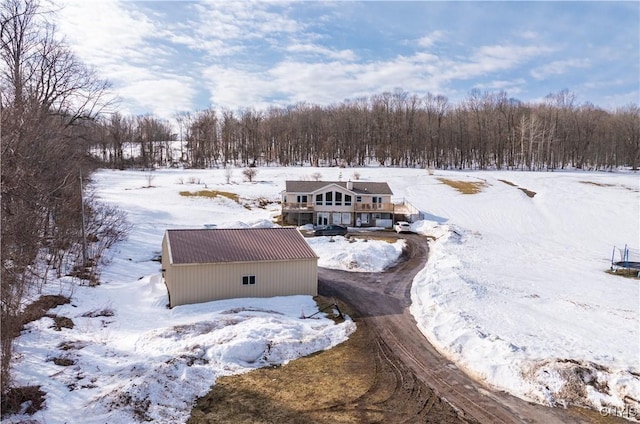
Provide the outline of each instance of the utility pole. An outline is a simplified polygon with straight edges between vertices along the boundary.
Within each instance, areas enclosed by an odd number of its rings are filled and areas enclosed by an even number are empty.
[[[83,267],[86,267],[88,265],[87,250],[87,246],[85,228],[85,212],[84,207],[83,184],[83,180],[82,171],[80,167],[80,186],[81,208],[81,214],[82,228],[81,232],[82,238],[82,247],[83,263]]]

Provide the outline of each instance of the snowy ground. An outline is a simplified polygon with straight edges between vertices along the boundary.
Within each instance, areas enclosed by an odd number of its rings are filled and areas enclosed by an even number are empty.
[[[112,262],[101,276],[102,285],[94,288],[73,285],[63,279],[45,286],[45,293],[72,295],[72,303],[56,308],[51,313],[73,319],[74,328],[57,331],[52,327],[53,319],[46,317],[29,325],[16,344],[17,359],[14,375],[19,385],[40,385],[46,394],[46,408],[30,418],[43,423],[123,423],[151,421],[158,423],[186,422],[195,398],[205,395],[218,376],[240,373],[262,366],[285,363],[293,359],[332,347],[345,340],[356,328],[350,319],[338,325],[321,313],[310,319],[300,319],[319,310],[311,296],[295,296],[264,299],[235,299],[167,309],[168,297],[159,273],[160,264],[151,260],[159,254],[163,231],[168,228],[272,226],[271,216],[279,212],[276,204],[263,209],[253,203],[265,193],[279,192],[278,183],[235,184],[220,189],[242,193],[241,205],[225,198],[215,199],[181,197],[177,192],[203,190],[204,184],[179,183],[182,172],[160,171],[154,174],[153,188],[145,188],[148,176],[138,172],[101,172],[96,179],[95,190],[103,201],[115,203],[127,211],[133,227],[129,240],[117,246]],[[402,243],[373,242],[365,244],[376,256],[354,253],[353,244],[340,237],[319,237],[312,242],[324,266],[365,271],[380,270],[395,262],[402,250]],[[7,417],[3,422],[21,422],[26,416]],[[351,247],[343,256],[335,252]],[[63,360],[71,366],[55,365]]]
[[[286,179],[308,179],[316,171],[326,180],[352,179],[356,171],[364,181],[388,181],[397,198],[403,197],[426,213],[426,220],[412,225],[414,230],[434,237],[427,267],[414,279],[412,310],[424,334],[442,353],[478,379],[523,398],[547,404],[576,403],[598,408],[602,405],[636,407],[640,396],[639,281],[606,274],[614,245],[640,245],[640,193],[638,175],[627,173],[556,172],[552,173],[437,171],[431,176],[425,170],[376,168],[259,168],[255,183],[243,182],[240,169],[234,171],[231,184],[226,184],[225,170],[100,171],[95,177],[94,190],[101,199],[125,209],[134,228],[128,240],[114,248],[113,261],[101,275],[102,284],[96,288],[76,287],[72,292],[64,281],[48,285],[47,291],[73,295],[72,303],[51,311],[74,320],[74,329],[52,330],[50,317],[31,324],[15,345],[19,356],[14,372],[18,384],[40,384],[47,393],[46,409],[31,417],[46,423],[78,422],[185,421],[194,399],[205,393],[216,377],[275,363],[283,363],[305,354],[332,347],[344,340],[355,329],[351,320],[339,325],[328,319],[301,320],[318,309],[311,298],[303,296],[281,298],[231,300],[167,309],[166,291],[159,278],[159,264],[151,260],[159,254],[163,231],[172,228],[269,226],[279,211],[278,201]],[[347,242],[343,237],[308,239],[320,257],[319,265],[355,271],[378,271],[396,261],[403,243]],[[486,182],[482,193],[464,196],[437,179],[442,178]],[[220,197],[214,199],[180,196],[179,191],[195,191],[207,188],[239,194],[239,203]],[[63,357],[76,363],[67,367],[56,366],[51,359]],[[518,187],[538,193],[532,199]],[[15,422],[25,417],[10,417],[3,422]]]
[[[523,398],[550,405],[578,404],[604,411],[631,411],[640,414],[640,352],[639,281],[606,274],[614,245],[621,247],[627,242],[637,249],[640,238],[640,181],[637,175],[601,173],[525,173],[484,172],[460,174],[438,173],[445,177],[468,181],[483,181],[488,185],[482,193],[474,195],[457,194],[434,178],[407,187],[405,195],[431,214],[434,222],[424,222],[415,227],[417,231],[439,237],[432,245],[427,268],[415,279],[412,291],[412,311],[422,331],[440,351],[469,373],[493,386]],[[509,183],[532,191],[537,194],[531,198]]]

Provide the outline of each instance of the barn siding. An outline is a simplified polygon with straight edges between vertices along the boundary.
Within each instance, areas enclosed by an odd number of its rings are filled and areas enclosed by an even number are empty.
[[[165,257],[163,252],[163,264],[165,279],[170,295],[170,301],[171,307],[185,304],[232,298],[247,297],[267,297],[293,295],[317,295],[317,258],[283,261],[230,263],[175,265],[165,265]],[[242,279],[243,275],[256,275],[256,285],[242,285]]]
[[[169,281],[174,281],[173,272],[173,265],[171,264],[170,251],[169,240],[165,232],[162,243],[162,254],[161,258],[162,270],[162,275],[168,290],[169,298],[170,306],[171,304],[171,290],[169,286]]]

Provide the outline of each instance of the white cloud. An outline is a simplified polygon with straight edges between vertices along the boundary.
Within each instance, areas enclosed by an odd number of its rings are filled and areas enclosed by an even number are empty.
[[[410,55],[399,55],[391,59],[361,63],[353,61],[307,61],[294,57],[259,70],[236,67],[213,66],[208,68],[204,75],[212,92],[211,99],[213,105],[235,109],[251,105],[257,108],[265,108],[271,104],[273,98],[278,98],[278,103],[289,104],[304,102],[328,104],[352,98],[374,94],[400,87],[418,94],[429,92],[438,94],[453,91],[449,86],[459,80],[472,79],[499,71],[509,70],[527,61],[549,53],[552,49],[540,47],[507,45],[482,46],[469,60],[463,59],[442,58],[433,54],[420,52]],[[512,94],[520,93],[525,81],[521,78],[506,80],[497,80],[474,85],[491,89],[507,90]],[[314,52],[318,54],[327,53],[322,47],[310,44],[297,44],[289,47],[287,51],[301,53]]]
[[[162,47],[157,43],[161,36],[177,42],[189,43],[179,34],[174,34],[128,3],[114,0],[102,1],[71,1],[60,11],[59,27],[78,56],[84,62],[98,69],[101,76],[113,82],[118,95],[127,101],[120,108],[134,114],[141,109],[167,119],[176,111],[192,109],[195,92],[193,79],[187,75],[177,75],[172,72],[169,60],[175,50],[168,47]]]
[[[428,48],[432,46],[438,41],[442,40],[444,37],[444,32],[439,30],[436,30],[418,40],[418,45],[425,48]]]
[[[314,44],[309,44],[295,43],[286,47],[286,50],[291,53],[305,54],[309,54],[317,56],[324,56],[331,59],[337,60],[352,61],[356,59],[356,56],[353,51],[348,49],[344,50],[335,50],[327,48],[326,47]]]
[[[516,95],[522,92],[524,87],[526,83],[526,80],[522,78],[518,78],[513,80],[498,80],[475,84],[474,87],[482,90],[495,91],[503,91],[507,92],[511,96]]]
[[[326,62],[307,62],[295,60],[283,61],[266,70],[254,71],[217,66],[209,67],[204,74],[212,93],[211,98],[212,104],[233,109],[240,108],[249,104],[257,108],[264,108],[273,104],[269,99],[278,96],[280,104],[294,104],[300,102],[327,104],[389,90],[399,86],[410,87],[412,91],[423,92],[438,92],[442,88],[439,84],[443,80],[437,76],[439,65],[429,65],[429,61],[436,61],[437,57],[426,54],[420,54],[412,57],[400,56],[391,60],[366,63],[345,63],[340,61]]]
[[[90,64],[99,66],[117,61],[124,62],[130,61],[137,62],[147,60],[151,57],[163,56],[163,52],[153,47],[149,39],[151,35],[157,33],[157,28],[147,16],[132,8],[127,8],[122,2],[115,0],[106,0],[98,2],[87,2],[76,0],[68,2],[60,12],[59,27],[82,60]]]
[[[542,80],[551,76],[564,74],[576,68],[588,68],[591,64],[588,59],[569,59],[565,60],[554,61],[534,69],[531,72],[532,77],[538,80]]]
[[[261,39],[277,34],[296,33],[302,30],[303,26],[298,22],[289,18],[284,13],[278,13],[268,10],[274,3],[258,1],[226,2],[212,1],[196,2],[195,7],[198,13],[198,33],[207,39],[219,39],[237,41],[242,40]]]
[[[480,47],[473,57],[476,62],[480,63],[482,62],[495,64],[495,69],[507,68],[512,66],[537,57],[551,53],[555,50],[549,47],[510,45],[498,45],[484,46]]]
[[[339,4],[253,1],[231,2],[209,1],[185,2],[131,2],[111,0],[93,1],[70,0],[60,24],[80,58],[113,82],[134,110],[140,106],[148,112],[167,114],[171,110],[192,110],[210,106],[234,109],[249,107],[262,109],[274,104],[286,105],[302,102],[328,104],[361,96],[368,96],[398,87],[413,93],[445,94],[450,98],[473,87],[508,91],[512,94],[524,92],[538,94],[531,86],[525,86],[524,77],[530,77],[529,85],[545,79],[545,90],[558,90],[565,87],[546,87],[548,78],[591,66],[598,61],[581,59],[551,61],[550,56],[568,47],[538,41],[548,35],[532,22],[525,29],[508,25],[503,34],[496,28],[482,27],[471,19],[462,32],[442,21],[411,27],[389,19],[389,27],[385,16],[369,20],[367,3],[355,3],[348,7]],[[582,76],[578,85],[588,88],[588,78]],[[206,98],[211,102],[204,105],[194,103]],[[399,36],[383,38],[383,34],[393,34],[397,30]]]
[[[193,109],[193,98],[196,93],[193,82],[190,78],[172,75],[154,75],[148,78],[135,80],[122,87],[120,91],[122,96],[134,99],[143,109],[153,111],[155,115],[167,119],[171,119],[176,112]]]
[[[526,62],[534,60],[553,52],[553,48],[530,46],[506,45],[493,45],[491,46],[482,46],[472,55],[470,61],[447,59],[446,64],[443,68],[445,73],[442,77],[450,81],[455,80],[466,80],[486,76],[498,71],[508,71]]]
[[[526,30],[519,33],[519,36],[527,40],[535,40],[539,38],[539,33],[535,31],[530,30]]]

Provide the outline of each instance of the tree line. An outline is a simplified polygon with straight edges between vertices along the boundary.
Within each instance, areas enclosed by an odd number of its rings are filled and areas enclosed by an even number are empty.
[[[209,109],[180,113],[175,116],[179,132],[173,132],[168,122],[151,116],[126,117],[116,114],[98,121],[97,155],[103,162],[117,168],[135,165],[143,166],[180,164],[195,168],[269,165],[360,166],[375,163],[385,166],[412,167],[430,167],[444,169],[508,169],[541,170],[570,168],[587,169],[638,168],[640,161],[640,108],[633,104],[608,111],[589,103],[578,104],[574,93],[567,90],[549,94],[541,103],[527,103],[508,97],[505,92],[483,92],[473,89],[463,101],[455,104],[442,95],[419,96],[398,90],[324,106],[302,103],[288,107],[272,107],[265,111],[246,109],[238,111]],[[171,140],[183,140],[177,154]]]

